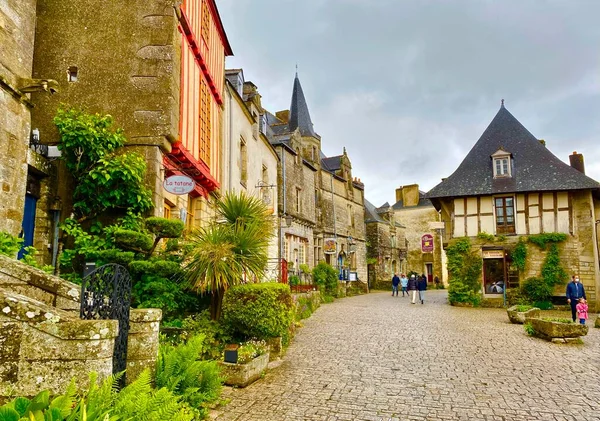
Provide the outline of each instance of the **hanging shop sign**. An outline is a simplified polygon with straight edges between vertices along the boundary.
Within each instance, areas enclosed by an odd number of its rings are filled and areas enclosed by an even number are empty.
[[[432,235],[430,234],[424,234],[421,239],[421,243],[422,253],[429,253],[433,252],[434,248],[434,240]]]
[[[323,252],[326,254],[336,254],[337,252],[337,242],[335,238],[325,238],[324,241]]]
[[[189,193],[193,191],[195,187],[195,181],[191,178],[187,176],[181,175],[175,175],[168,177],[164,180],[163,185],[164,189],[168,192],[177,195],[184,195]]]

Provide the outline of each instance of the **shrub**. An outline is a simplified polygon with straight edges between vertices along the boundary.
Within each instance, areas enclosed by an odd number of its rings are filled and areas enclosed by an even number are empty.
[[[308,265],[306,264],[300,264],[299,267],[300,271],[302,271],[304,273],[310,273],[310,269]]]
[[[313,279],[314,283],[319,286],[319,290],[321,291],[323,295],[335,297],[337,294],[338,278],[338,274],[336,270],[330,265],[324,262],[320,262],[317,266],[314,267],[312,271]]]
[[[201,356],[206,349],[205,336],[200,334],[192,337],[185,343],[175,346],[161,344],[156,366],[156,386],[159,388],[163,387],[179,396],[192,407],[200,410],[203,414],[207,412],[206,405],[216,401],[220,396],[222,385],[219,369],[216,361],[200,361]]]
[[[276,283],[260,283],[235,286],[226,291],[223,301],[223,325],[237,337],[246,338],[268,339],[274,337],[283,337],[285,341],[289,336],[289,330],[294,318],[291,293],[288,285]]]
[[[524,294],[531,302],[535,302],[548,301],[551,296],[552,296],[553,290],[552,286],[548,285],[542,278],[532,277],[525,280],[522,285],[522,290]]]
[[[550,248],[543,263],[541,273],[542,273],[542,277],[547,284],[552,287],[562,284],[568,279],[568,275],[562,266],[560,260],[558,245],[553,243]]]
[[[8,233],[4,232],[0,232],[0,254],[8,257],[15,258],[18,252],[21,248],[23,242],[23,238],[18,238]]]
[[[289,283],[290,287],[296,286],[300,284],[300,278],[296,275],[291,275],[288,280],[288,285]]]
[[[451,304],[458,303],[465,303],[470,304],[474,306],[480,306],[482,299],[481,295],[477,292],[475,292],[467,286],[462,283],[458,281],[454,281],[450,283],[448,290],[448,299]]]
[[[531,323],[526,323],[523,325],[524,329],[529,336],[535,336],[536,332]]]
[[[298,321],[310,317],[314,311],[313,305],[312,304],[312,300],[304,297],[298,297],[296,305],[296,313],[295,317],[296,321]]]
[[[89,257],[95,260],[97,267],[110,263],[116,263],[126,267],[134,260],[135,256],[135,252],[125,252],[119,249],[109,249],[105,250],[102,250],[92,254]]]
[[[180,220],[176,219],[170,219],[158,217],[150,217],[145,220],[145,225],[148,230],[152,233],[158,237],[163,238],[179,238],[183,233],[185,227],[184,223]]]
[[[114,232],[113,235],[115,243],[116,243],[123,248],[133,250],[147,251],[151,249],[153,245],[153,239],[148,235],[137,231],[131,230],[119,229]]]
[[[267,343],[263,340],[250,340],[241,344],[238,350],[238,364],[243,364],[247,363],[251,361],[255,358],[259,356],[264,355],[268,350]]]
[[[551,301],[536,301],[535,303],[534,301],[534,306],[541,309],[542,310],[551,310],[553,307],[553,305]]]
[[[184,330],[180,339],[185,341],[189,337],[200,334],[204,336],[204,346],[201,355],[201,359],[219,359],[223,350],[223,344],[234,342],[229,334],[221,324],[211,319],[209,310],[205,310],[186,318],[181,322],[181,326]]]

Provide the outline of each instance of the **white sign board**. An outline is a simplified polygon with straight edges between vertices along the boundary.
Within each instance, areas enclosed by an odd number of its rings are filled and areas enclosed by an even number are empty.
[[[443,222],[429,222],[429,229],[435,230],[433,229],[444,229],[445,227],[445,223]]]
[[[167,192],[178,195],[184,195],[189,193],[193,191],[195,187],[195,181],[188,176],[178,175],[175,175],[168,177],[164,180],[163,185],[164,188]]]

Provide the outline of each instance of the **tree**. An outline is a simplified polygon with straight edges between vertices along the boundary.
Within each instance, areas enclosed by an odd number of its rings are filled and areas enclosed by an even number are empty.
[[[202,293],[211,293],[211,318],[216,321],[220,316],[224,292],[231,286],[246,282],[257,282],[263,276],[268,257],[267,253],[269,242],[273,235],[272,221],[266,206],[261,200],[243,192],[239,194],[227,192],[225,196],[215,200],[216,220],[206,227],[195,231],[190,235],[191,252],[188,254],[185,268],[187,280]]]

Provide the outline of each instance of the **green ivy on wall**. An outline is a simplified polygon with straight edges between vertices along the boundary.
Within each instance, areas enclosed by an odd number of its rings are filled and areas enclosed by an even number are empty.
[[[482,261],[481,256],[471,250],[471,240],[467,237],[463,237],[452,240],[446,250],[449,279],[448,299],[452,304],[457,303],[467,303],[475,306],[480,304],[481,299],[480,291],[481,287],[480,279],[482,266]]]

